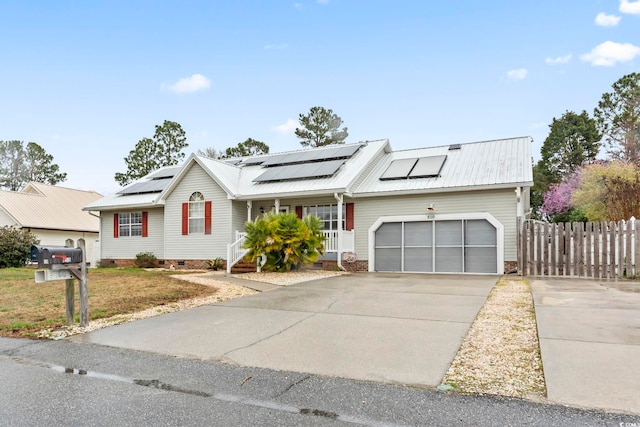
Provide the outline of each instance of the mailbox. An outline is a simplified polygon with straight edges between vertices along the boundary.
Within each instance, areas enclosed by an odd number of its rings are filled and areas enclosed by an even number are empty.
[[[46,267],[51,268],[52,265],[57,264],[73,264],[82,263],[82,249],[78,248],[73,248],[61,246],[47,246],[35,245],[31,247],[31,262],[37,262],[39,267]]]

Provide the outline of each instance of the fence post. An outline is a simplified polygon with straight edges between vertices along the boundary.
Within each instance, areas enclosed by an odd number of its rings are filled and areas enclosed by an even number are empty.
[[[609,246],[610,244],[609,253],[609,261],[611,269],[611,273],[610,277],[613,278],[617,277],[616,262],[616,224],[614,221],[610,221],[609,238]]]
[[[594,270],[593,272],[595,278],[600,278],[600,244],[602,233],[600,229],[600,222],[592,222],[594,236],[593,243],[593,266]]]
[[[625,264],[625,275],[627,279],[633,277],[632,270],[632,255],[631,257],[632,251],[632,221],[630,220],[625,222],[625,252],[624,256]]]
[[[556,264],[557,246],[557,238],[558,228],[556,223],[551,224],[550,239],[550,253],[551,257],[550,262],[550,275],[557,275]]]

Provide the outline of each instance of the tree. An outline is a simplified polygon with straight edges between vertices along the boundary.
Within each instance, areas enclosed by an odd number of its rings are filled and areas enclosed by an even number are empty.
[[[582,209],[576,208],[573,203],[573,197],[575,193],[580,187],[582,183],[582,176],[581,169],[577,169],[572,174],[568,175],[559,183],[551,184],[548,189],[544,194],[541,210],[545,217],[555,222],[578,221],[582,221],[586,220],[585,216]]]
[[[28,261],[30,257],[30,252],[31,246],[39,243],[37,237],[32,233],[26,230],[12,227],[5,226],[0,228],[0,268],[23,267]]]
[[[312,216],[308,216],[301,220],[293,213],[282,213],[270,212],[252,222],[246,222],[245,229],[247,233],[244,247],[250,250],[246,256],[253,261],[263,255],[267,257],[264,269],[283,272],[297,269],[304,263],[315,261],[324,252],[324,236],[319,218]]]
[[[67,174],[59,171],[59,166],[53,163],[53,156],[49,154],[39,145],[34,142],[29,142],[27,145],[25,161],[28,178],[28,181],[32,181],[54,185],[65,180],[66,180]]]
[[[613,92],[603,94],[602,98],[594,112],[600,132],[604,135],[607,147],[607,152],[611,159],[625,160],[640,164],[640,73],[632,73],[622,77],[612,85]]]
[[[180,124],[170,121],[165,120],[162,125],[156,125],[153,140],[157,145],[159,160],[162,166],[171,166],[178,165],[184,158],[186,154],[182,151],[189,145],[186,141],[186,135]]]
[[[560,119],[553,118],[553,122],[549,125],[550,131],[541,148],[541,159],[534,167],[534,185],[532,189],[532,206],[536,209],[541,206],[544,193],[548,190],[551,185],[559,183],[565,178],[569,176],[584,163],[595,160],[600,148],[600,141],[602,136],[598,131],[596,122],[584,109],[580,115],[570,111],[565,112]]]
[[[204,149],[205,150],[199,149],[197,150],[197,154],[201,156],[206,157],[213,159],[216,159],[220,157],[220,152],[219,154],[218,150],[213,147],[209,147]]]
[[[65,180],[67,175],[66,173],[59,172],[59,166],[53,163],[53,156],[49,154],[39,145],[33,142],[29,142],[25,148],[22,141],[13,140],[11,141],[0,141],[0,188],[4,188],[12,191],[19,191],[27,182],[32,181],[53,185]]]
[[[182,150],[188,146],[186,139],[185,133],[180,124],[170,121],[165,120],[163,124],[155,126],[155,132],[153,138],[146,137],[141,139],[134,148],[124,160],[127,165],[127,171],[123,173],[117,172],[114,177],[115,181],[122,186],[124,186],[135,180],[143,177],[163,166],[173,166],[178,165],[180,161],[184,159],[185,155]]]
[[[122,186],[124,186],[135,180],[143,177],[162,166],[157,155],[158,150],[155,141],[149,138],[142,138],[136,145],[134,149],[130,151],[128,156],[124,159],[127,166],[127,172],[123,173],[117,172],[114,180]]]
[[[308,115],[300,114],[299,117],[300,128],[296,128],[295,134],[300,140],[302,146],[318,147],[335,144],[344,144],[344,141],[348,136],[347,126],[339,129],[343,122],[341,118],[330,109],[326,109],[323,107],[316,106],[311,108]]]
[[[572,196],[572,204],[584,212],[589,221],[617,221],[623,219],[628,220],[631,216],[638,217],[640,213],[640,168],[634,163],[620,160],[587,165],[581,169],[581,184]]]
[[[228,158],[243,157],[252,156],[269,153],[269,146],[263,142],[249,138],[243,142],[239,143],[236,147],[232,147],[226,148],[225,152],[219,157],[224,158]]]

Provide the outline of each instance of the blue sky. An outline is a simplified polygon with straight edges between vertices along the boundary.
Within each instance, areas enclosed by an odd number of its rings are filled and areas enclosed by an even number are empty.
[[[123,159],[141,138],[153,136],[154,126],[166,120],[178,121],[186,131],[189,144],[186,154],[211,146],[221,151],[250,137],[266,142],[273,152],[302,148],[293,132],[300,114],[319,104],[341,116],[350,133],[347,142],[388,138],[394,150],[528,135],[534,138],[533,152],[536,160],[552,119],[558,118],[567,110],[592,112],[603,94],[623,75],[640,70],[640,1],[610,0],[433,1],[429,0],[167,1],[58,1],[2,0],[0,4],[0,140],[35,141],[46,149],[69,177],[62,185],[109,194],[117,190],[113,174],[127,170]]]

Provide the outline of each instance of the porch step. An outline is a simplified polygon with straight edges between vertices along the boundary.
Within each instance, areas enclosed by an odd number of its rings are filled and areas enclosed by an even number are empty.
[[[257,266],[255,261],[251,262],[247,262],[242,260],[232,266],[231,271],[232,274],[237,273],[243,273],[256,272],[257,270]]]

